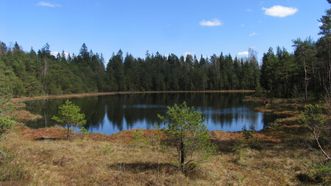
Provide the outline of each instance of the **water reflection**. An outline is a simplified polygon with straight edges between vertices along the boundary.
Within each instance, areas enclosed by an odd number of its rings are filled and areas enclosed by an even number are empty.
[[[243,129],[262,130],[273,118],[273,116],[253,111],[253,106],[242,101],[244,94],[194,93],[189,94],[153,94],[131,95],[102,96],[96,97],[79,98],[71,99],[75,104],[79,105],[87,117],[87,127],[90,132],[109,134],[115,133],[119,131],[138,128],[150,129],[158,127],[159,121],[157,114],[165,114],[167,106],[181,103],[185,101],[189,106],[193,106],[204,115],[206,124],[209,130],[239,131]],[[44,118],[36,122],[29,123],[29,127],[37,128],[51,126],[55,124],[50,118],[55,114],[59,105],[66,100],[50,100],[48,101],[33,101],[27,103],[27,108],[35,113],[41,114]]]

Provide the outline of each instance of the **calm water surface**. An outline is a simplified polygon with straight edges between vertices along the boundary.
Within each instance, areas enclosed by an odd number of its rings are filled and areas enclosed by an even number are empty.
[[[176,103],[179,104],[185,101],[189,106],[193,106],[204,115],[205,119],[204,124],[211,130],[236,131],[240,131],[244,129],[258,131],[263,129],[276,118],[272,115],[254,111],[254,105],[243,102],[245,94],[223,93],[185,93],[181,94],[148,94],[101,96],[69,99],[80,106],[87,118],[87,124],[85,127],[91,132],[107,134],[112,134],[123,130],[136,129],[151,129],[159,127],[159,120],[156,114],[165,114],[167,107]],[[52,126],[56,124],[49,118],[56,114],[58,106],[62,104],[65,100],[46,100],[41,101],[35,101],[27,102],[27,109],[43,116],[43,119],[28,124],[30,127],[37,128]]]

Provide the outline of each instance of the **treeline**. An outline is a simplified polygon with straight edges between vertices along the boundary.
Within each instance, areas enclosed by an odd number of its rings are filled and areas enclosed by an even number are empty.
[[[319,97],[327,93],[330,93],[331,87],[331,67],[330,52],[331,50],[330,45],[331,43],[330,36],[324,36],[315,42],[310,39],[302,40],[298,39],[294,41],[295,52],[291,54],[284,49],[278,48],[275,53],[271,47],[268,52],[264,54],[261,69],[261,85],[271,97],[305,97],[306,99],[309,97]]]
[[[268,52],[263,55],[263,62],[261,68],[261,85],[271,97],[296,97],[303,96],[307,99],[309,97],[315,97],[319,98],[321,95],[330,94],[331,92],[331,9],[326,11],[326,15],[319,20],[321,24],[319,33],[321,36],[316,42],[309,38],[305,40],[297,39],[292,42],[295,49],[293,55],[284,49],[278,48],[275,53],[271,47]],[[331,4],[330,0],[327,1]]]
[[[303,95],[306,99],[310,96],[319,97],[326,94],[331,94],[331,8],[321,19],[320,33],[321,37],[316,42],[311,39],[302,40],[298,39],[292,42],[295,49],[294,53],[290,53],[286,50],[278,47],[275,52],[271,47],[268,52],[263,54],[262,65],[258,65],[254,52],[246,59],[234,58],[230,55],[214,55],[209,58],[192,56],[193,55],[179,56],[172,54],[165,56],[158,53],[154,54],[147,53],[145,58],[136,58],[129,54],[124,55],[121,50],[111,56],[106,67],[103,56],[88,50],[87,46],[83,44],[78,55],[70,55],[66,56],[64,52],[55,56],[51,55],[48,43],[38,51],[24,52],[17,43],[12,47],[7,47],[5,43],[0,42],[0,94],[10,94],[14,96],[30,96],[48,94],[56,94],[90,92],[119,91],[151,91],[174,90],[209,90],[232,89],[255,89],[261,92],[262,88],[266,94],[272,97],[299,97]]]
[[[67,55],[63,52],[55,56],[52,55],[48,44],[36,52],[32,49],[28,52],[24,52],[17,42],[12,48],[7,47],[5,43],[0,42],[0,86],[3,94],[8,93],[14,96],[30,96],[39,95],[90,92],[117,91],[143,91],[182,90],[208,90],[231,89],[255,89],[259,83],[259,67],[256,58],[253,56],[247,59],[232,58],[231,55],[214,55],[208,58],[202,56],[198,59],[197,57],[190,55],[179,57],[173,54],[166,56],[158,54],[146,54],[146,58],[136,58],[129,54],[123,55],[121,50],[112,56],[106,66],[102,55],[88,50],[87,46],[83,44],[78,55]]]

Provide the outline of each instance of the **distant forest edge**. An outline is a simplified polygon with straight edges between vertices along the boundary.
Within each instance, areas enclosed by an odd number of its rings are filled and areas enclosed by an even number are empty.
[[[169,94],[190,93],[254,93],[257,91],[253,90],[206,90],[204,91],[122,91],[102,92],[81,93],[66,94],[56,95],[44,95],[40,96],[24,97],[13,98],[12,100],[15,102],[20,101],[30,101],[37,100],[54,99],[75,98],[88,97],[97,96],[118,95],[122,95],[143,94]]]
[[[16,97],[26,96],[67,94],[76,93],[99,92],[124,91],[163,91],[220,90],[243,89],[254,90],[259,84],[260,71],[259,66],[255,58],[251,58],[246,60],[233,58],[229,55],[212,56],[210,59],[202,57],[198,60],[197,57],[189,55],[177,57],[176,55],[163,56],[158,53],[154,54],[147,54],[145,58],[136,58],[129,54],[123,55],[121,50],[112,56],[105,67],[103,56],[88,50],[85,44],[83,44],[78,55],[71,55],[67,56],[63,53],[55,57],[52,55],[48,44],[37,52],[33,50],[29,52],[24,52],[16,42],[13,48],[7,48],[5,44],[1,42],[0,51],[0,68],[1,88],[10,93]]]
[[[106,66],[103,56],[88,50],[87,46],[83,44],[78,55],[73,55],[66,56],[64,52],[55,56],[51,55],[50,46],[47,44],[37,52],[32,49],[28,52],[24,51],[17,42],[13,47],[7,47],[5,43],[0,42],[0,95],[8,94],[15,97],[46,95],[54,95],[78,93],[122,91],[154,91],[231,90],[241,89],[263,91],[269,96],[276,97],[289,97],[310,96],[319,97],[331,91],[331,8],[320,20],[320,38],[316,41],[309,39],[303,40],[299,39],[293,40],[294,53],[289,53],[286,49],[278,47],[274,53],[272,48],[263,54],[262,65],[258,64],[254,50],[246,59],[234,58],[230,55],[213,55],[207,58],[203,56],[198,58],[192,55],[178,56],[172,54],[165,56],[158,53],[154,54],[147,53],[144,58],[136,58],[129,54],[125,54],[120,50],[109,59]]]

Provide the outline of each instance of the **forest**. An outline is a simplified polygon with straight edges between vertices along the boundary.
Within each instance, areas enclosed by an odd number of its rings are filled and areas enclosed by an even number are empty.
[[[169,56],[164,56],[158,53],[154,54],[147,53],[145,58],[136,58],[129,54],[125,54],[120,50],[110,58],[106,66],[102,55],[88,50],[87,46],[83,44],[78,55],[74,55],[65,56],[64,52],[55,56],[51,55],[50,47],[47,43],[42,49],[37,52],[33,50],[25,53],[17,43],[11,48],[6,47],[5,43],[1,43],[0,62],[0,69],[2,76],[1,87],[15,96],[27,96],[91,92],[120,91],[152,91],[175,90],[209,90],[232,89],[255,89],[259,84],[259,67],[256,59],[253,55],[250,59],[242,59],[234,58],[230,55],[214,55],[209,58],[200,57],[199,59],[195,56],[189,55],[179,57],[171,53]]]
[[[90,92],[125,91],[153,91],[176,90],[222,90],[255,89],[259,91],[264,90],[269,96],[286,98],[306,96],[318,97],[330,91],[331,87],[330,31],[331,23],[328,15],[321,18],[320,37],[316,42],[309,38],[304,40],[298,39],[293,41],[294,52],[290,53],[284,48],[277,47],[276,52],[271,47],[263,56],[260,66],[255,53],[252,49],[248,58],[239,58],[224,54],[214,55],[208,58],[189,55],[179,57],[174,54],[164,56],[159,53],[153,54],[146,53],[145,58],[136,58],[128,53],[124,55],[121,50],[113,54],[107,64],[101,54],[88,50],[87,45],[83,44],[78,55],[73,54],[66,56],[64,52],[56,56],[52,56],[49,43],[36,52],[32,49],[28,52],[24,51],[17,42],[11,47],[7,47],[5,43],[0,42],[0,87],[2,94],[9,94],[15,97],[26,96],[49,95]],[[331,14],[330,10],[326,13]]]

